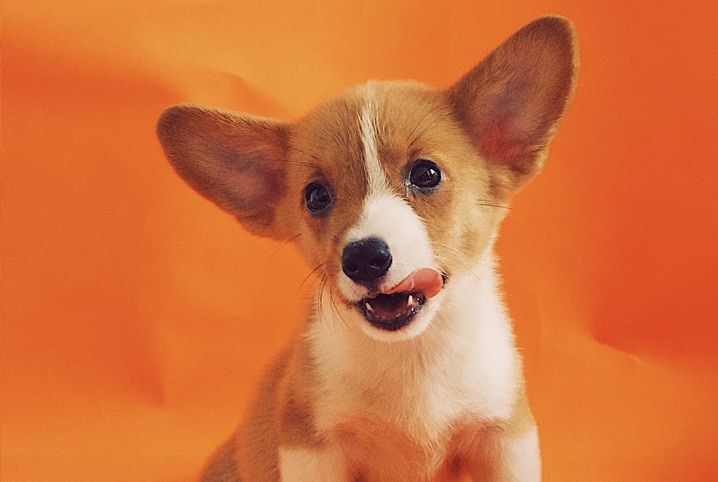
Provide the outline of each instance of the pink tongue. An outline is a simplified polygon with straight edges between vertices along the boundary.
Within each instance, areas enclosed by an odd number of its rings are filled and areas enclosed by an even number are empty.
[[[428,298],[433,297],[439,293],[443,286],[443,280],[441,274],[435,270],[428,268],[423,268],[411,274],[397,285],[384,293],[385,294],[421,292]]]

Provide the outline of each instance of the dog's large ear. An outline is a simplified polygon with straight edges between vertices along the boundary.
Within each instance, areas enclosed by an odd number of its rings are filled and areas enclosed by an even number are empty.
[[[509,196],[540,171],[545,160],[548,145],[572,96],[578,68],[578,56],[574,30],[569,20],[559,17],[542,17],[525,26],[506,41],[448,90],[449,98],[461,122],[479,153],[492,165],[498,196]]]
[[[159,120],[157,130],[160,141],[169,160],[179,175],[192,187],[202,195],[236,217],[245,228],[257,235],[281,239],[289,237],[288,227],[277,221],[277,209],[286,189],[286,150],[288,131],[286,125],[276,121],[193,105],[176,105],[165,110]]]

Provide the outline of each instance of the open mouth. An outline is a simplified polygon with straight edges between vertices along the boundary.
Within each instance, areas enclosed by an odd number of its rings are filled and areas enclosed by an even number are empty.
[[[388,331],[397,331],[411,323],[428,299],[438,294],[443,286],[444,279],[438,271],[428,268],[424,268],[413,273],[393,288],[370,297],[364,298],[358,303],[357,307],[369,323],[377,328]]]
[[[397,331],[410,323],[426,302],[426,296],[421,292],[414,292],[410,293],[380,294],[372,298],[366,298],[360,301],[359,308],[369,323],[378,328],[389,331]]]

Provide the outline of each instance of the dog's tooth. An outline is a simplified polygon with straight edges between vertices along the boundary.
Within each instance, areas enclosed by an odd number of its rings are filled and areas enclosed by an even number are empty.
[[[410,293],[407,299],[407,306],[410,307],[412,306],[414,302],[414,297]]]
[[[369,302],[367,302],[369,301],[365,302],[365,308],[368,312],[373,313],[375,311]]]

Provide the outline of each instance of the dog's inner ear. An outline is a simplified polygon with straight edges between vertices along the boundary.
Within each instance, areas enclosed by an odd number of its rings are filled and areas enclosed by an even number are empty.
[[[278,206],[286,190],[286,149],[288,133],[285,125],[277,121],[252,117],[231,112],[190,105],[179,105],[168,108],[162,115],[158,124],[158,136],[169,160],[180,176],[199,193],[238,219],[245,228],[258,235],[282,239],[288,238],[287,227],[276,221]]]
[[[559,17],[542,17],[522,28],[449,89],[448,95],[460,120],[477,150],[494,167],[495,185],[500,196],[510,195],[540,171],[545,160],[547,147],[572,96],[578,65],[577,49],[573,29],[569,21]]]

